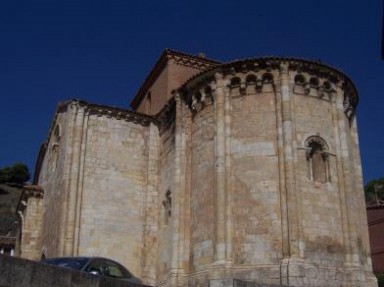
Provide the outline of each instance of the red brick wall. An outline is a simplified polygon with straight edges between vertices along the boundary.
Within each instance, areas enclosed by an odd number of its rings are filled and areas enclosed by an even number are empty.
[[[378,206],[376,207],[371,207],[367,208],[367,212],[368,224],[370,239],[371,253],[373,268],[374,273],[384,273],[384,206]]]

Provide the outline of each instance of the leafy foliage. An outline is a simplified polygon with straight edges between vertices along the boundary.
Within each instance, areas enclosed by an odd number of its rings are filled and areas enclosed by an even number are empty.
[[[384,287],[384,274],[376,274],[377,280],[378,282],[378,286],[380,287]]]
[[[22,184],[28,181],[30,177],[30,173],[27,166],[25,164],[19,163],[15,163],[14,165],[6,167],[0,169],[0,183],[7,183]]]
[[[364,189],[365,189],[365,197],[367,205],[384,205],[384,177],[377,179],[371,181],[367,183]]]
[[[16,185],[12,184],[12,186],[7,184],[0,184],[0,236],[16,236],[17,229],[19,222],[18,217],[16,213],[17,206],[22,192],[22,188],[20,185]]]

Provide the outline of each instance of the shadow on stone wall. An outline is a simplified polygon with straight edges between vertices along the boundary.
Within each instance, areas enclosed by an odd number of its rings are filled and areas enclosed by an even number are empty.
[[[48,265],[38,262],[4,255],[0,255],[0,287],[86,287],[129,287],[148,286],[146,285],[140,285],[115,279],[98,276],[78,271],[55,266]]]

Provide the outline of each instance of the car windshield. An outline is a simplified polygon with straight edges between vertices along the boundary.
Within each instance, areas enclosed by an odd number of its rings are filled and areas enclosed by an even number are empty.
[[[42,262],[52,265],[79,270],[87,263],[88,259],[86,258],[47,258],[49,259],[44,259]]]

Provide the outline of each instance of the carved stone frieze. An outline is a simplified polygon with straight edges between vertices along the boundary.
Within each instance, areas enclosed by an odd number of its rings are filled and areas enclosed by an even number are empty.
[[[295,75],[294,79],[293,92],[297,94],[307,95],[330,101],[332,98],[334,93],[336,92],[333,84],[326,79],[321,79],[323,78],[307,75],[309,74],[304,74],[300,72]]]
[[[240,97],[246,95],[264,92],[274,92],[278,90],[277,84],[279,80],[278,75],[282,73],[296,75],[292,79],[292,86],[294,94],[305,95],[328,101],[334,101],[337,94],[336,90],[340,83],[346,82],[350,83],[349,79],[344,75],[338,71],[319,62],[313,62],[304,60],[289,58],[260,58],[262,59],[244,60],[222,65],[195,77],[186,83],[181,89],[184,95],[185,101],[193,113],[197,113],[205,107],[213,97],[207,97],[200,87],[207,85],[211,81],[213,81],[212,87],[218,79],[212,75],[219,74],[221,78],[228,81],[228,86],[231,90],[232,97]],[[358,99],[356,90],[352,84],[341,86],[344,91],[344,111],[350,123],[353,119]]]
[[[130,122],[136,123],[144,126],[148,126],[151,122],[157,124],[155,119],[152,117],[127,110],[119,109],[111,107],[96,105],[87,105],[85,108],[89,115],[96,115],[100,117],[104,116],[108,118],[114,118],[120,120],[124,120]]]
[[[179,65],[190,67],[200,70],[205,70],[214,66],[215,66],[215,64],[211,62],[204,62],[200,61],[195,58],[188,58],[184,56],[170,55],[169,58],[174,60],[175,63]]]

